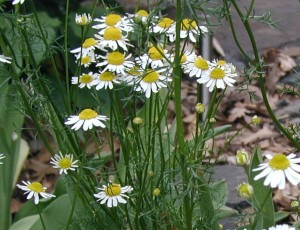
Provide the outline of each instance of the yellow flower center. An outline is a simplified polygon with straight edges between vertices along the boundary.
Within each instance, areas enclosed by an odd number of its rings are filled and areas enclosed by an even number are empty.
[[[211,71],[210,76],[212,79],[222,79],[224,78],[226,74],[225,73],[222,69],[218,68],[215,68]]]
[[[109,53],[107,56],[107,60],[109,64],[116,65],[120,65],[124,63],[125,61],[125,59],[124,54],[121,53],[117,51],[116,51]]]
[[[199,57],[194,61],[194,65],[199,69],[204,70],[208,70],[209,68],[208,62],[204,59],[200,57]]]
[[[159,26],[166,29],[167,28],[168,28],[175,22],[171,19],[166,17],[167,18],[162,18],[158,24],[158,26]]]
[[[196,21],[189,19],[186,19],[182,20],[181,26],[181,30],[185,30],[186,31],[196,29],[197,27]]]
[[[85,40],[82,46],[83,48],[87,48],[97,45],[97,41],[93,38],[89,38]]]
[[[92,59],[88,56],[84,56],[86,57],[82,57],[81,60],[81,64],[88,64],[91,60]]]
[[[157,82],[159,78],[159,74],[155,71],[150,71],[152,72],[147,73],[143,79],[144,82],[150,83]]]
[[[95,118],[98,116],[97,112],[93,111],[95,110],[89,109],[84,109],[83,111],[78,114],[80,115],[78,115],[80,120],[87,120]]]
[[[84,75],[80,76],[79,81],[81,83],[89,83],[93,81],[93,77],[91,75],[87,74],[82,74]]]
[[[152,60],[161,60],[163,59],[163,55],[162,54],[164,53],[162,49],[160,48],[157,49],[156,47],[151,47],[148,52],[149,56]]]
[[[115,79],[115,75],[111,72],[105,72],[101,74],[99,78],[101,81],[111,81]]]
[[[114,26],[122,19],[120,15],[114,14],[110,14],[106,16],[105,21],[106,25],[110,26]]]
[[[121,194],[121,188],[120,184],[116,184],[112,183],[114,184],[108,185],[105,189],[105,194],[110,197],[117,196]]]
[[[60,160],[59,160],[58,164],[60,168],[65,169],[67,169],[71,167],[72,163],[70,159],[71,158],[65,157],[63,158]]]
[[[224,66],[228,63],[226,61],[222,60],[218,60],[216,64],[216,65],[220,66]]]
[[[45,192],[45,190],[42,185],[42,184],[38,182],[34,182],[28,185],[27,186],[28,190],[29,188],[30,190],[38,193]]]
[[[120,40],[122,37],[121,31],[117,28],[113,27],[108,27],[110,28],[105,29],[103,37],[106,40],[114,40],[112,41]]]
[[[142,17],[148,17],[149,15],[150,14],[146,11],[144,10],[140,10],[135,14]]]
[[[272,169],[277,170],[283,170],[287,169],[290,165],[290,162],[285,155],[281,154],[279,154],[275,155],[269,162],[269,165]]]
[[[180,62],[180,64],[182,64],[186,62],[187,60],[186,54],[185,56],[184,53],[181,57]]]

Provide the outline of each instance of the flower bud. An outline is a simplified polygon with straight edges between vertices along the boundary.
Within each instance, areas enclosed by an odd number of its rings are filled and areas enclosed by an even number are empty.
[[[141,125],[143,123],[143,119],[139,117],[135,117],[132,122],[133,122],[133,124],[137,125]]]
[[[143,10],[140,10],[136,12],[134,16],[134,20],[137,24],[138,23],[146,24],[148,16],[149,16],[149,13],[147,11]]]
[[[248,199],[252,197],[254,192],[253,189],[253,188],[250,184],[246,183],[243,183],[239,185],[238,184],[237,191],[240,197]]]
[[[195,111],[199,114],[203,113],[204,111],[205,113],[205,109],[206,109],[204,104],[200,103],[197,103],[195,107]]]
[[[152,171],[148,171],[148,175],[149,177],[153,177],[154,176],[154,172]]]
[[[152,193],[154,197],[155,196],[159,196],[161,192],[162,191],[158,188],[155,188]]]
[[[300,204],[299,201],[293,200],[290,205],[292,207],[290,208],[295,208],[299,207]]]
[[[83,13],[85,14],[79,15],[76,14],[75,20],[76,24],[81,25],[79,26],[84,26],[89,25],[92,21],[91,15],[89,14]]]
[[[261,123],[261,119],[256,115],[254,116],[253,117],[251,123],[255,125],[259,125]]]
[[[248,152],[243,149],[242,150],[238,150],[236,154],[236,161],[238,165],[245,165],[247,164],[249,160],[249,156]]]
[[[209,122],[210,124],[214,124],[216,121],[217,120],[213,117],[211,118],[210,118]]]

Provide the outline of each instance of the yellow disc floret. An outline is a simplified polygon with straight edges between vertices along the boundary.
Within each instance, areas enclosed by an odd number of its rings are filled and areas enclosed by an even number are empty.
[[[45,190],[42,185],[42,184],[38,182],[34,182],[28,185],[27,186],[28,190],[29,188],[30,190],[38,193],[45,192]]]
[[[99,78],[101,81],[110,81],[114,80],[116,76],[111,72],[105,72],[101,74]]]
[[[108,185],[105,189],[105,191],[104,189],[106,195],[110,197],[117,196],[121,194],[121,188],[120,184],[116,184],[115,183]]]
[[[162,18],[158,24],[158,26],[159,26],[165,29],[171,27],[171,25],[175,22],[171,19],[166,17],[167,18]]]
[[[197,24],[196,21],[189,19],[185,19],[183,20],[182,21],[181,26],[181,30],[186,30],[184,31],[192,30],[197,28]]]
[[[107,27],[109,28],[105,29],[103,36],[104,40],[114,40],[112,41],[120,40],[122,37],[121,31],[117,28],[113,27]]]
[[[107,60],[109,64],[116,65],[120,65],[124,63],[125,61],[125,59],[124,54],[121,53],[117,51],[116,51],[109,53],[107,56]]]
[[[84,75],[80,76],[79,81],[81,83],[89,83],[93,81],[93,77],[91,75],[87,74],[82,74]]]
[[[61,169],[69,169],[71,167],[72,163],[70,159],[71,158],[65,157],[63,157],[63,158],[59,160],[58,164]]]
[[[275,155],[269,162],[269,165],[272,169],[277,170],[283,170],[287,169],[290,165],[290,162],[285,155],[281,154],[279,154]]]
[[[151,83],[157,82],[159,78],[159,74],[155,71],[150,71],[152,72],[147,73],[143,79],[144,82]]]
[[[208,70],[209,68],[209,66],[207,60],[204,59],[200,57],[199,57],[194,61],[194,65],[199,69],[204,70]]]
[[[87,120],[95,118],[98,116],[97,112],[93,111],[95,110],[89,109],[84,109],[83,111],[78,114],[80,115],[78,115],[80,120]]]
[[[96,45],[99,43],[93,38],[89,38],[85,40],[82,46],[84,48],[88,48]]]
[[[105,21],[106,25],[110,26],[114,26],[122,19],[120,15],[114,14],[110,14],[106,16]]]
[[[226,74],[225,74],[224,70],[223,70],[219,68],[215,68],[211,71],[210,76],[212,79],[222,79],[224,78]]]
[[[149,57],[153,60],[162,60],[163,58],[163,50],[161,48],[151,47],[148,51],[148,53]]]

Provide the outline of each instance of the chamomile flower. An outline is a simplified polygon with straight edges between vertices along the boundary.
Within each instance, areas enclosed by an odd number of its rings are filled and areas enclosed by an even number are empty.
[[[39,196],[44,197],[42,198],[48,199],[56,196],[45,192],[47,188],[42,185],[41,183],[37,182],[32,182],[32,183],[28,181],[27,182],[23,181],[21,182],[25,185],[17,184],[16,186],[22,190],[25,191],[24,195],[28,194],[27,198],[28,200],[34,197],[34,203],[37,204],[39,203]]]
[[[165,76],[161,75],[162,70],[155,71],[153,70],[147,70],[145,75],[143,77],[139,82],[139,85],[134,89],[137,91],[141,91],[145,93],[146,98],[150,98],[151,94],[152,93],[156,93],[162,88],[168,87],[167,86],[167,82],[170,81],[171,81],[171,79]]]
[[[191,51],[185,50],[184,53],[181,54],[180,62],[181,68],[185,71],[188,66],[188,64],[192,63],[197,57],[197,56],[194,51]],[[174,63],[175,59],[174,55],[172,55],[174,54],[170,55],[170,62],[173,63]]]
[[[60,151],[59,154],[55,154],[54,157],[51,158],[50,163],[51,164],[53,165],[53,168],[57,168],[61,171],[58,172],[61,174],[63,173],[66,174],[69,172],[67,172],[68,170],[75,171],[75,169],[79,166],[75,164],[79,161],[77,160],[73,161],[73,156],[74,155],[70,154],[63,155]]]
[[[6,156],[3,155],[5,154],[0,154],[0,160],[5,158]],[[4,163],[0,161],[0,164],[2,164]]]
[[[13,0],[12,3],[12,5],[21,4],[22,4],[26,1],[24,0]]]
[[[139,80],[143,73],[143,69],[142,71],[138,66],[135,66],[133,67],[127,71],[127,74],[122,76],[121,78],[123,82],[124,82],[130,85],[135,85]]]
[[[99,55],[100,58],[105,59],[101,62],[97,62],[99,63],[95,66],[105,66],[105,68],[101,71],[105,72],[104,71],[116,72],[118,74],[126,75],[126,71],[134,66],[134,63],[127,59],[130,59],[131,55],[130,53],[126,58],[125,54],[122,53],[117,51],[112,51],[114,52],[110,52],[105,56],[103,56]]]
[[[189,61],[184,65],[184,72],[190,76],[191,77],[198,77],[205,76],[210,70],[211,69],[208,61],[200,56],[193,55]]]
[[[196,41],[196,37],[199,36],[204,33],[207,33],[208,31],[207,27],[203,26],[198,26],[197,22],[195,20],[189,19],[185,18],[187,19],[183,19],[181,23],[180,38],[183,39],[189,37],[190,40],[195,43]],[[170,40],[171,42],[175,40],[175,35],[174,38],[170,38]]]
[[[108,47],[113,50],[117,50],[119,46],[120,47],[124,50],[127,51],[127,46],[133,46],[127,42],[129,41],[124,35],[123,37],[122,32],[119,28],[113,27],[109,27],[105,29],[102,31],[98,33],[101,35],[96,34],[95,37],[99,39],[99,45],[104,48],[107,47]]]
[[[142,24],[146,24],[149,16],[149,13],[145,10],[138,10],[134,15],[134,21],[137,23],[141,22]]]
[[[291,184],[296,185],[300,182],[300,165],[296,164],[300,162],[300,158],[294,158],[297,156],[293,153],[287,156],[281,154],[277,154],[273,156],[269,154],[265,156],[269,161],[266,163],[262,163],[256,168],[252,171],[263,171],[255,176],[253,180],[258,180],[264,177],[266,177],[264,181],[264,186],[271,186],[271,188],[275,188],[284,189],[286,182],[286,177]]]
[[[166,60],[169,56],[167,52],[167,50],[165,50],[159,47],[154,47],[154,46],[149,48],[148,53],[145,54],[139,57],[136,57],[135,59],[137,64],[141,66],[144,70],[149,64],[152,68],[156,69],[155,68],[163,67],[166,63],[167,62]]]
[[[9,63],[10,65],[11,61],[9,61],[13,58],[7,57],[4,55],[0,55],[0,62],[7,63]]]
[[[99,22],[101,23],[97,25],[94,25],[92,28],[101,30],[98,32],[101,33],[101,31],[109,27],[114,27],[120,29],[120,30],[129,33],[127,32],[133,31],[133,24],[131,20],[126,16],[121,16],[117,14],[111,13],[106,16],[102,16],[99,20],[99,18],[95,18],[94,21]]]
[[[101,73],[95,81],[96,89],[97,90],[99,90],[103,88],[105,89],[110,88],[108,89],[113,89],[113,83],[120,83],[117,78],[116,74],[112,73],[114,72],[105,71]]]
[[[97,198],[97,201],[100,201],[100,204],[104,204],[106,203],[108,208],[115,207],[118,205],[118,203],[122,203],[124,204],[128,202],[123,198],[130,198],[124,193],[129,193],[134,189],[130,186],[127,186],[123,187],[122,188],[120,184],[113,183],[109,183],[107,186],[105,185],[104,184],[102,188],[96,188],[101,191],[93,196]]]
[[[175,35],[175,21],[167,17],[165,17],[161,19],[156,23],[151,26],[150,31],[154,32],[155,33],[161,34],[165,34],[172,39]]]
[[[75,20],[76,24],[81,25],[79,26],[84,26],[88,25],[92,22],[92,18],[90,14],[87,14],[85,13],[81,15],[76,14]]]
[[[73,84],[79,84],[79,86],[77,87],[82,88],[87,87],[89,90],[94,85],[94,81],[98,78],[98,74],[91,72],[87,73],[83,73],[80,77],[72,77],[71,82]]]
[[[70,51],[72,53],[76,54],[76,58],[79,59],[81,57],[92,56],[92,53],[93,55],[95,49],[97,48],[101,49],[99,45],[99,42],[93,38],[87,38],[82,45],[82,47],[77,48]]]
[[[77,115],[73,115],[69,117],[65,123],[67,125],[72,125],[71,129],[77,130],[81,128],[82,127],[84,131],[86,131],[93,128],[94,126],[97,127],[105,128],[106,127],[104,123],[102,122],[108,120],[108,119],[106,116],[102,115],[100,115],[95,111],[91,109],[85,109],[82,111]]]
[[[284,225],[278,225],[271,227],[268,228],[268,230],[296,230],[296,228],[294,227],[292,227],[286,224],[282,224]]]
[[[96,62],[95,55],[94,51],[92,51],[88,53],[88,56],[83,56],[82,58],[80,54],[76,55],[76,60],[77,58],[76,62],[79,63],[85,67],[89,67],[90,65],[91,64]]]
[[[232,73],[230,69],[226,68],[216,67],[215,68],[211,68],[207,73],[207,74],[200,76],[202,77],[196,81],[201,84],[206,84],[206,87],[208,87],[210,92],[212,92],[216,85],[217,89],[218,88],[224,89],[226,85],[227,85],[231,87],[234,85],[232,84],[236,82],[237,81],[233,78],[237,77],[237,75],[236,73]]]

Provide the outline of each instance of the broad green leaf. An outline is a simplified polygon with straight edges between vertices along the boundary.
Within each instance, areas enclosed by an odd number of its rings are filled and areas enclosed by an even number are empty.
[[[32,229],[32,225],[33,227],[39,219],[39,215],[31,215],[33,216],[29,216],[22,219],[17,222],[10,227],[9,230],[28,230]]]

